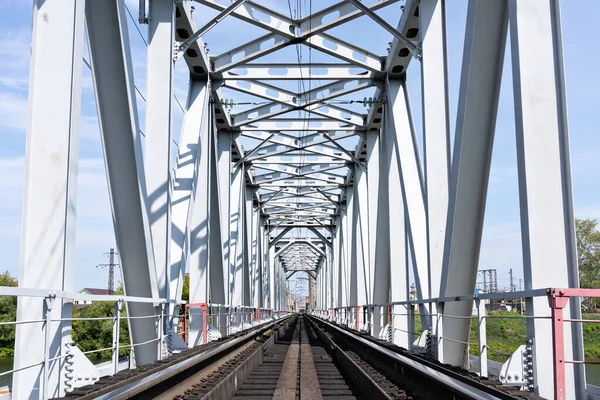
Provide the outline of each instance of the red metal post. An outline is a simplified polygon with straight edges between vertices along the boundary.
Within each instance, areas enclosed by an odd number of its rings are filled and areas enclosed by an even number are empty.
[[[207,303],[200,303],[199,306],[201,308],[202,312],[202,344],[206,344],[208,342],[207,337],[207,322],[208,318],[207,311],[208,306]]]
[[[551,307],[552,321],[553,346],[554,376],[554,391],[556,400],[564,400],[566,397],[565,358],[564,330],[563,321],[563,310],[569,299],[565,292],[559,289],[548,289],[549,302]]]
[[[182,330],[183,328],[182,337],[183,341],[187,343],[187,320],[186,322],[187,316],[187,305],[183,305],[183,315]]]
[[[331,311],[331,321],[335,321],[335,308],[332,308]]]
[[[356,330],[359,331],[360,331],[360,311],[362,308],[362,306],[357,306],[356,311]]]

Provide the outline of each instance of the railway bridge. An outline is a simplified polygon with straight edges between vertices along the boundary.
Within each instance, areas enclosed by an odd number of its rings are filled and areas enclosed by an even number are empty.
[[[600,296],[600,291],[579,289],[571,179],[560,7],[559,0],[468,0],[461,43],[448,39],[446,13],[458,4],[442,0],[315,1],[219,0],[36,0],[34,4],[19,288],[0,288],[1,295],[18,297],[15,352],[11,391],[13,398],[311,398],[595,398],[596,389],[585,382],[580,298]],[[502,74],[505,64],[512,74],[514,101],[524,288],[507,293],[476,293],[476,282]],[[83,296],[74,289],[77,207],[78,184],[83,74],[91,75],[124,294]],[[73,339],[73,304],[81,300],[114,303],[114,314],[97,321],[112,321],[114,332],[108,348],[113,358],[102,367],[92,365]],[[527,335],[505,364],[489,361],[486,340],[487,302],[524,299],[523,314]],[[451,107],[447,58],[463,53],[456,103]],[[298,306],[288,282],[308,280],[308,303]],[[185,274],[189,274],[189,301],[181,300]],[[120,344],[122,326],[128,326],[129,344]],[[143,38],[143,53],[130,43]],[[118,357],[124,347],[129,357]]]

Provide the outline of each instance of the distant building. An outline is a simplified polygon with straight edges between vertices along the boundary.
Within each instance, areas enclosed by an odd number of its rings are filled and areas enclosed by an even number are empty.
[[[94,295],[110,295],[114,294],[114,292],[108,289],[92,288],[83,288],[78,292],[79,294]],[[88,305],[94,303],[90,300],[77,300],[73,302],[76,304],[84,304]]]

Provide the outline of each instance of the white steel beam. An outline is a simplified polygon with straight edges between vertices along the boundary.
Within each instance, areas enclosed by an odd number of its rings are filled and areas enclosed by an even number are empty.
[[[232,215],[238,212],[232,205],[232,197],[236,196],[239,187],[234,187],[234,181],[238,175],[238,171],[232,171],[232,156],[231,151],[233,144],[233,134],[229,131],[218,131],[217,136],[218,162],[218,187],[220,210],[220,218],[221,236],[223,256],[223,278],[225,298],[225,304],[232,305],[231,300],[232,291],[230,289],[233,277],[231,273],[232,267],[232,261],[235,257],[232,252],[235,250],[232,244],[232,234],[234,234],[232,227]]]
[[[508,17],[505,2],[470,0],[468,6],[462,74],[458,105],[456,132],[449,195],[449,205],[440,295],[445,296],[471,295],[475,288],[490,166],[505,45]],[[471,319],[461,319],[472,314],[472,302],[454,302],[445,304],[443,314],[460,317],[443,319],[443,336],[449,340],[441,339],[439,355],[444,362],[454,365],[464,365],[468,348],[460,342],[468,342]]]
[[[445,0],[421,0],[419,8],[419,28],[421,39],[421,48],[423,56],[421,63],[422,104],[423,120],[424,185],[426,202],[427,232],[430,279],[430,286],[429,291],[431,298],[439,296],[448,203],[448,188],[450,165],[450,143],[448,85],[446,37]]]
[[[149,0],[147,62],[146,121],[144,151],[144,164],[148,198],[147,205],[152,234],[159,297],[170,298],[170,263],[169,257],[171,222],[171,161],[172,125],[171,106],[173,95],[173,61],[164,55],[173,53],[175,9],[174,3],[161,0]]]
[[[294,44],[300,39],[304,44],[334,57],[364,68],[377,72],[381,70],[381,58],[363,49],[324,33],[318,34],[312,33],[301,37],[296,36],[296,24],[288,17],[252,2],[248,1],[241,7],[235,10],[232,15],[246,22],[269,31],[278,37],[268,38],[270,40],[275,39],[274,49],[261,50],[253,40],[250,47],[240,47],[235,49],[235,53],[231,51],[215,58],[215,72],[223,72],[223,66],[236,66],[232,61],[236,54],[243,53],[245,58],[244,63],[256,58],[252,51],[261,51],[261,57],[286,45]],[[212,0],[195,0],[199,3],[222,12],[226,7]],[[259,13],[268,16],[268,21],[262,21],[255,15]],[[279,40],[279,36],[285,37],[288,41],[282,44]],[[264,36],[261,43],[266,41]]]
[[[347,1],[341,1],[312,14],[302,19],[300,23],[300,29],[303,36],[320,33],[355,19],[362,16],[362,12],[356,9],[357,8]],[[393,4],[400,0],[379,0],[367,7],[371,12]],[[332,15],[337,15],[336,19],[332,21],[327,21],[326,18]]]
[[[509,1],[509,10],[517,141],[517,155],[520,193],[521,221],[525,286],[526,290],[550,287],[578,287],[578,274],[572,193],[561,27],[559,1],[520,2]],[[543,397],[552,398],[554,394],[553,370],[551,320],[528,318],[527,323],[529,338],[533,338],[534,370],[534,392]],[[566,376],[566,391],[556,399],[581,398],[586,397],[584,365],[565,364]],[[581,324],[571,324],[564,330],[565,360],[584,360]],[[550,317],[551,311],[545,298],[527,299],[527,316]],[[570,298],[569,307],[564,308],[564,318],[581,319],[580,299]]]
[[[331,63],[316,63],[312,64],[284,63],[262,64],[254,63],[241,66],[232,70],[228,70],[222,74],[222,80],[258,80],[262,81],[267,80],[369,80],[373,79],[374,75],[372,71],[349,64]]]
[[[404,35],[399,31],[387,23],[384,19],[380,17],[374,12],[366,6],[362,4],[360,0],[349,0],[353,5],[363,12],[382,27],[392,34],[396,39],[410,50],[417,59],[421,60],[421,55],[420,51],[419,46],[411,41]]]
[[[202,27],[194,32],[179,45],[177,49],[177,58],[179,58],[183,53],[187,51],[190,46],[194,43],[202,36],[215,26],[221,21],[229,15],[237,8],[243,4],[247,0],[236,0],[230,5],[222,11]]]
[[[214,117],[211,105],[204,105],[208,107],[206,123],[201,124],[200,139],[198,148],[197,185],[194,189],[194,198],[192,214],[192,223],[190,231],[190,259],[189,263],[190,285],[190,303],[207,303],[209,299],[209,292],[211,301],[218,304],[225,304],[224,279],[223,273],[224,267],[221,236],[218,177],[218,161],[216,137],[212,121]],[[202,342],[201,334],[202,318],[191,317],[190,322],[190,336],[189,345],[194,346]]]
[[[367,200],[368,204],[367,212],[368,224],[367,222],[368,234],[368,254],[367,265],[369,266],[368,289],[370,294],[369,301],[372,304],[376,302],[375,287],[376,272],[378,268],[376,264],[377,239],[378,235],[379,201],[379,184],[380,176],[379,172],[380,168],[379,131],[370,131],[366,133],[366,156],[367,170],[366,174],[367,184]],[[372,324],[372,333],[376,338],[383,326]],[[389,296],[386,292],[385,297]]]
[[[398,38],[394,37],[384,69],[387,72],[390,79],[398,78],[405,74],[408,68],[409,63],[413,60],[410,49],[403,43]],[[409,39],[417,38],[419,31],[419,0],[407,0],[404,6],[404,10],[400,18],[397,30]]]
[[[375,303],[403,301],[409,300],[409,287],[407,237],[407,230],[405,216],[405,198],[402,190],[398,143],[393,127],[394,121],[390,112],[393,110],[389,107],[384,110],[384,124],[380,138],[380,184],[379,189],[380,197],[377,230],[377,247],[374,298]],[[406,316],[407,311],[404,307],[394,306],[392,310],[392,337],[393,343],[409,349],[412,343],[412,336]],[[389,299],[385,298],[389,292]]]
[[[369,253],[368,241],[369,233],[368,231],[369,227],[368,202],[367,198],[368,194],[368,188],[366,172],[360,169],[355,169],[354,188],[354,200],[355,214],[357,219],[356,224],[356,247],[357,268],[356,275],[356,287],[357,305],[362,306],[367,304],[371,304],[370,276]]]
[[[298,131],[302,130],[337,131],[353,131],[357,129],[355,125],[350,123],[347,121],[338,121],[327,118],[311,118],[310,121],[305,121],[292,118],[270,118],[272,119],[257,121],[249,121],[240,128],[241,132],[248,131]]]
[[[243,270],[244,266],[243,259],[243,249],[244,245],[243,240],[244,220],[243,209],[245,206],[245,180],[243,166],[232,172],[231,178],[230,199],[230,218],[228,219],[230,228],[230,243],[229,274],[230,280],[227,288],[231,296],[230,304],[233,306],[238,306],[243,304],[243,281],[244,277]]]
[[[196,79],[207,79],[210,66],[205,50],[205,44],[201,38],[191,44],[184,54],[184,58],[191,74]],[[191,2],[186,1],[184,2],[176,2],[177,11],[176,16],[176,40],[183,41],[191,36],[197,29],[193,14],[194,9]]]
[[[187,105],[179,146],[173,184],[173,194],[171,199],[172,217],[170,255],[170,289],[171,297],[175,299],[181,299],[184,276],[188,260],[187,255],[190,248],[190,236],[192,219],[193,199],[193,190],[198,184],[198,167],[199,157],[202,153],[200,148],[201,132],[207,132],[209,117],[209,96],[207,82],[196,79],[191,79],[188,95]]]
[[[239,126],[299,110],[305,110],[317,115],[360,126],[364,125],[364,116],[335,105],[327,104],[323,102],[374,86],[371,81],[365,82],[358,81],[358,85],[351,85],[352,81],[337,81],[304,93],[293,93],[271,85],[255,81],[247,81],[229,80],[224,83],[223,87],[229,88],[247,94],[272,101],[273,102],[232,115],[232,120],[235,126]],[[303,130],[307,129],[306,125]]]
[[[74,279],[75,228],[81,98],[81,63],[83,52],[84,2],[34,1],[29,86],[29,102],[25,162],[25,177],[20,267],[18,281],[20,287],[67,291],[73,291]],[[18,370],[39,363],[43,353],[44,331],[39,324],[16,324],[15,349],[12,399],[60,397],[64,395],[65,365],[61,358],[65,356],[66,343],[70,342],[70,321],[55,322],[48,330],[50,358],[60,357],[49,364],[45,376],[42,366]],[[55,300],[51,311],[46,308],[43,299],[20,297],[17,302],[17,321],[38,320],[47,313],[53,320],[71,317],[72,303],[66,300]]]
[[[137,115],[132,63],[128,38],[124,1],[110,2],[97,2],[91,1],[86,3],[86,22],[89,51],[101,134],[117,245],[120,254],[125,293],[129,296],[148,297],[158,297],[157,280],[153,254],[151,233],[145,201],[147,194],[143,165],[142,147]],[[149,364],[157,359],[157,344],[151,341],[157,338],[156,321],[147,319],[129,319],[132,343],[145,343],[135,348],[135,358],[138,365]],[[156,311],[150,303],[131,303],[127,304],[128,316],[133,317],[153,315]]]
[[[391,80],[388,85],[388,102],[386,106],[391,123],[386,126],[386,134],[398,152],[397,156],[407,220],[407,230],[411,253],[414,279],[416,284],[417,298],[422,299],[430,298],[429,291],[430,286],[427,250],[426,213],[422,181],[421,163],[419,157],[419,150],[413,125],[406,83],[400,80]],[[430,328],[430,319],[424,316],[428,314],[427,305],[421,305],[422,323],[424,329]]]

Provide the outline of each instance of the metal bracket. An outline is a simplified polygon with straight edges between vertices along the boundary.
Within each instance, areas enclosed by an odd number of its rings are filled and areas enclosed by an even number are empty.
[[[181,42],[175,41],[173,43],[173,61],[177,62],[178,61],[180,60],[184,53],[184,50],[182,49]]]
[[[499,379],[505,385],[510,386],[533,387],[533,372],[531,355],[531,344],[521,345],[501,367]],[[527,341],[532,343],[531,338]],[[531,381],[531,386],[529,386]]]

